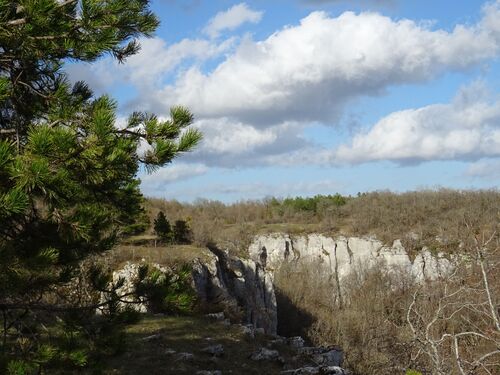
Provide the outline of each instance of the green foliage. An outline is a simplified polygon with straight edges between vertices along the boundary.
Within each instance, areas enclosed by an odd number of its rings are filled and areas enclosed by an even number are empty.
[[[33,364],[25,361],[19,360],[14,360],[10,362],[9,363],[7,367],[7,374],[10,375],[27,375],[35,373],[37,367]]]
[[[317,195],[313,197],[301,197],[287,198],[280,200],[273,198],[269,201],[270,206],[277,210],[282,215],[285,211],[300,212],[308,212],[312,214],[319,214],[329,208],[337,208],[346,204],[349,198],[347,198],[337,193],[334,195]]]
[[[191,273],[192,269],[189,264],[185,264],[171,273],[167,274],[155,268],[150,270],[146,268],[147,274],[143,281],[138,284],[137,291],[138,294],[146,297],[153,312],[174,313],[181,313],[186,314],[191,312],[196,302],[196,294],[191,284]]]
[[[178,244],[187,244],[191,243],[191,238],[192,236],[191,231],[186,220],[176,220],[174,224],[173,231],[174,242]]]
[[[83,81],[71,86],[62,68],[67,60],[92,62],[108,53],[122,62],[138,50],[137,37],[152,35],[158,24],[157,18],[150,12],[148,0],[66,0],[0,1],[0,177],[0,308],[3,312],[2,337],[6,338],[1,344],[5,358],[0,358],[0,373],[29,373],[35,364],[39,373],[50,367],[79,368],[90,363],[94,351],[120,343],[119,332],[111,334],[121,323],[115,310],[98,319],[93,314],[98,303],[98,292],[110,288],[116,291],[117,285],[109,287],[109,279],[101,270],[93,269],[85,280],[90,289],[85,298],[71,290],[70,283],[80,276],[80,263],[90,256],[110,249],[121,234],[144,227],[143,199],[136,176],[141,164],[145,169],[153,170],[170,162],[180,153],[190,151],[201,138],[201,133],[189,127],[194,117],[185,107],[172,108],[170,119],[160,121],[155,115],[137,112],[132,114],[124,128],[116,128],[116,102],[107,96],[95,97]],[[60,332],[50,332],[60,324],[65,325],[64,331],[71,332],[71,338],[66,340]],[[148,152],[141,153],[138,146],[144,142],[149,144]],[[107,332],[110,342],[106,344],[100,341]]]
[[[150,224],[149,217],[143,207],[141,207],[140,212],[137,217],[136,221],[131,224],[127,225],[122,228],[122,234],[126,236],[138,235],[145,232],[149,228]]]
[[[170,224],[165,215],[161,210],[154,221],[154,230],[157,235],[163,240],[167,240],[171,238],[172,236],[172,230]]]
[[[422,375],[422,373],[418,371],[410,369],[408,369],[405,374],[406,375]]]

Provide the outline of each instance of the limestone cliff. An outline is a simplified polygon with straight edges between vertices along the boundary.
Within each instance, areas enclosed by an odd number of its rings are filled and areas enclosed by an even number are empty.
[[[193,269],[193,278],[195,287],[201,300],[208,303],[221,306],[229,315],[236,315],[241,312],[243,322],[251,324],[256,328],[262,328],[266,333],[275,334],[277,329],[277,310],[272,275],[259,264],[253,261],[230,256],[222,250],[212,249],[213,254],[212,261],[205,262],[196,259]]]
[[[260,235],[256,236],[249,247],[250,258],[261,265],[266,269],[272,271],[277,269],[285,262],[318,261],[326,266],[340,281],[354,270],[360,268],[367,268],[379,265],[393,271],[400,271],[412,275],[418,280],[433,280],[448,273],[452,268],[452,262],[442,254],[432,254],[427,248],[423,248],[412,261],[408,253],[398,239],[390,247],[375,239],[371,238],[345,237],[329,237],[319,234],[292,236],[282,233],[272,233],[274,234]]]
[[[265,333],[276,334],[277,326],[277,310],[272,275],[257,263],[251,260],[232,257],[220,250],[212,249],[212,254],[208,260],[195,259],[193,263],[192,272],[193,287],[196,291],[201,302],[213,310],[223,311],[227,316],[246,324],[250,324],[255,328],[263,329]],[[113,272],[113,284],[122,281],[120,288],[115,292],[119,295],[125,295],[118,304],[123,307],[127,306],[141,313],[152,312],[149,303],[144,297],[137,297],[134,292],[141,264],[133,263],[128,263],[121,269]],[[170,268],[155,264],[149,264],[150,268],[155,269],[166,275],[175,273]],[[109,297],[106,293],[102,293],[102,302],[106,301]]]

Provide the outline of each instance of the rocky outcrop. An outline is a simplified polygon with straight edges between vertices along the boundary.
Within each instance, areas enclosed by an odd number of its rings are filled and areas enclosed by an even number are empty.
[[[277,310],[272,275],[268,272],[258,263],[250,260],[233,257],[218,249],[212,249],[213,255],[210,261],[195,260],[193,267],[193,276],[194,286],[201,300],[211,305],[219,305],[230,318],[236,318],[239,314],[242,321],[252,325],[256,328],[262,328],[266,333],[275,334],[277,329]]]
[[[433,280],[449,273],[452,268],[452,263],[442,254],[432,254],[427,248],[423,248],[413,261],[398,239],[390,247],[375,239],[371,238],[346,237],[340,236],[335,238],[317,234],[295,236],[279,233],[260,235],[255,237],[249,248],[249,252],[251,259],[260,264],[268,270],[273,271],[277,269],[285,262],[316,261],[323,264],[334,274],[338,282],[357,269],[373,267],[375,265],[380,265],[391,271],[400,271],[413,276],[418,280]]]
[[[141,313],[151,312],[149,304],[146,298],[142,296],[137,296],[135,292],[141,266],[145,263],[137,263],[127,262],[124,267],[113,272],[111,286],[116,285],[122,285],[115,289],[116,296],[120,296],[117,306],[122,309],[126,307]],[[148,266],[158,270],[165,275],[171,275],[174,273],[170,268],[162,266],[158,264],[150,264]],[[113,297],[108,293],[101,293],[101,302],[109,301]],[[97,310],[98,314],[106,310],[107,306],[105,306]]]
[[[259,264],[251,260],[233,257],[220,250],[213,249],[211,257],[207,260],[195,259],[192,266],[192,286],[197,292],[199,301],[212,309],[221,309],[224,313],[209,314],[215,318],[222,317],[222,321],[226,316],[234,321],[250,324],[255,329],[261,329],[268,334],[275,334],[277,329],[277,310],[272,275]],[[119,304],[122,308],[126,306],[142,313],[152,312],[147,300],[143,297],[139,297],[134,293],[141,265],[136,263],[128,263],[121,269],[113,272],[113,284],[121,283],[121,287],[116,290],[117,295],[124,296]],[[166,275],[176,275],[171,269],[157,264],[149,264],[149,268],[156,269]],[[110,298],[106,295],[102,294],[102,302]]]

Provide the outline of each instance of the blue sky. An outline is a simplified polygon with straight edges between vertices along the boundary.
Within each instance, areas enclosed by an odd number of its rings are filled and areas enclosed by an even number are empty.
[[[177,159],[170,165],[151,175],[141,171],[142,189],[146,195],[188,201],[203,198],[230,202],[244,199],[339,193],[346,194],[385,189],[400,191],[437,187],[464,188],[497,188],[500,178],[500,1],[460,0],[429,0],[413,1],[391,0],[277,0],[271,1],[155,0],[152,7],[163,22],[154,38],[141,40],[142,50],[121,66],[107,57],[94,64],[70,65],[68,71],[73,80],[84,79],[99,93],[109,93],[118,100],[121,121],[134,110],[147,110],[167,118],[170,106],[179,104],[189,107],[196,117],[195,125],[204,133],[204,140],[196,150]]]

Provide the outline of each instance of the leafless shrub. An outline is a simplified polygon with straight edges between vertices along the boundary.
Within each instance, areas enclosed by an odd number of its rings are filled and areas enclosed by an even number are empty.
[[[467,222],[469,240],[465,247],[463,260],[452,274],[436,283],[421,286],[414,291],[411,302],[408,307],[406,320],[413,336],[412,360],[415,364],[427,369],[430,373],[439,375],[450,374],[470,375],[475,374],[498,374],[500,370],[500,320],[499,316],[500,302],[500,249],[498,231],[477,231]]]
[[[307,211],[280,204],[281,200],[269,199],[258,201],[243,201],[230,204],[224,204],[217,201],[199,200],[189,204],[150,198],[147,203],[147,208],[151,222],[160,210],[166,213],[168,219],[172,222],[179,219],[187,220],[194,234],[195,243],[203,245],[210,241],[218,242],[232,235],[235,226],[251,226],[254,232],[264,232],[286,230],[301,232],[341,233],[345,235],[373,235],[390,245],[395,239],[402,239],[409,248],[418,251],[423,246],[453,252],[464,236],[463,216],[477,217],[479,227],[484,227],[498,220],[498,213],[500,209],[500,192],[496,190],[464,191],[444,189],[437,190],[423,190],[398,194],[386,191],[381,191],[364,194],[354,197],[347,197],[344,205],[329,204],[327,200],[321,201],[317,204],[314,211]]]

